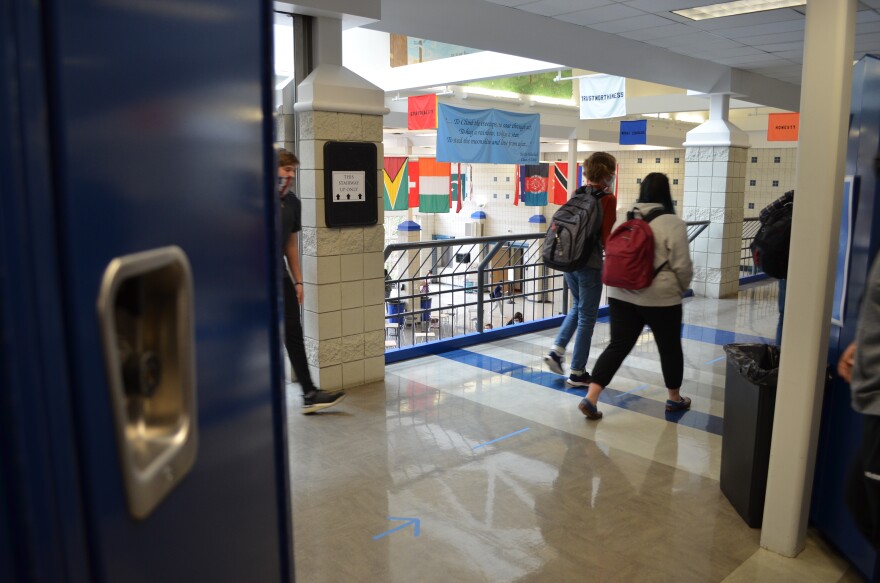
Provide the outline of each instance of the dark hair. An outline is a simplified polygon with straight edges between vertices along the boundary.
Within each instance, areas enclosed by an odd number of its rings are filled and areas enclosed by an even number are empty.
[[[598,184],[616,173],[616,158],[607,152],[595,152],[584,161],[584,169],[587,179],[592,183]]]
[[[657,203],[662,205],[668,213],[675,214],[675,209],[672,200],[668,177],[664,174],[655,172],[647,175],[643,180],[641,184],[639,197],[637,202],[644,203]]]

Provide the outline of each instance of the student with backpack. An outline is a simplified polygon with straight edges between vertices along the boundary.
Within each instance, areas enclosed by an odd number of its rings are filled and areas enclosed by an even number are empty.
[[[776,344],[781,347],[781,341],[787,284],[787,273],[791,232],[794,190],[787,192],[760,211],[759,216],[761,227],[751,245],[756,267],[760,268],[768,275],[778,279],[778,318],[776,334]]]
[[[602,290],[601,274],[603,259],[602,247],[610,232],[616,217],[616,197],[612,194],[616,173],[616,158],[605,152],[595,152],[584,161],[586,185],[576,190],[572,198],[553,216],[541,255],[548,266],[564,272],[564,277],[572,297],[572,305],[562,324],[549,353],[543,358],[549,369],[557,374],[564,375],[565,349],[571,338],[575,338],[569,377],[565,381],[568,386],[588,386],[591,377],[586,368]]]
[[[608,276],[623,287],[608,286],[611,341],[596,362],[586,397],[579,403],[579,409],[588,419],[595,420],[603,417],[597,406],[600,393],[611,380],[638,339],[646,324],[650,326],[659,350],[664,381],[668,391],[666,411],[681,411],[689,408],[692,400],[679,394],[683,375],[683,353],[681,343],[682,295],[690,286],[693,271],[685,223],[675,213],[667,175],[652,172],[642,182],[638,201],[627,215],[627,219],[616,225],[607,242],[604,279]],[[625,238],[640,241],[640,246],[653,246],[653,253],[646,259],[633,259],[638,250],[626,247]],[[644,277],[629,281],[618,271],[621,265],[628,265],[630,270],[647,271],[647,283]],[[639,226],[631,223],[649,218],[649,223]],[[639,237],[630,237],[637,232]],[[647,266],[638,264],[647,261]],[[636,288],[646,283],[647,287]]]

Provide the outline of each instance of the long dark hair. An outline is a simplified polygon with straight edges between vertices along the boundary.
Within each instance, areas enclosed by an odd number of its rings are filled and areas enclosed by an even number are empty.
[[[670,187],[668,177],[664,174],[655,172],[647,175],[643,180],[640,187],[640,192],[638,202],[643,203],[654,203],[661,204],[668,214],[675,214],[675,209],[672,200]]]

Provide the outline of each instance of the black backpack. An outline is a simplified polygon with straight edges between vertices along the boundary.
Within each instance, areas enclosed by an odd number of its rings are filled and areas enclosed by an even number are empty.
[[[766,275],[780,279],[786,278],[788,268],[793,206],[791,202],[772,212],[759,230],[750,246],[756,267],[761,268]]]
[[[573,272],[585,267],[596,246],[600,245],[603,217],[599,199],[608,193],[588,186],[578,189],[568,201],[554,213],[545,236],[542,252],[543,262],[553,269],[564,272]]]

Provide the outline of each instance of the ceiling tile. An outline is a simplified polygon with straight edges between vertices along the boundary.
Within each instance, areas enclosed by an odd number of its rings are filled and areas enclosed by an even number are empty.
[[[535,0],[486,0],[488,2],[505,6],[515,7],[533,2]]]
[[[704,47],[716,49],[727,48],[742,47],[743,45],[722,37],[704,32],[699,32],[690,34],[653,40],[648,43],[667,48],[688,46],[693,47]]]
[[[873,22],[869,22],[856,25],[856,34],[862,34],[876,32],[880,32],[880,21]]]
[[[602,23],[601,28],[602,31],[616,34],[620,33],[673,24],[670,20],[650,14],[646,14],[632,18],[628,18]]]
[[[868,22],[872,22],[880,20],[880,15],[877,11],[871,10],[866,10],[857,12],[856,17],[856,23]]]
[[[716,62],[733,66],[739,66],[752,64],[756,66],[760,64],[764,64],[769,66],[770,63],[778,63],[783,60],[774,55],[763,53],[756,55],[747,55],[738,57],[720,58],[716,60]]]
[[[576,24],[587,26],[625,18],[632,18],[645,15],[645,12],[620,4],[614,4],[612,5],[580,11],[560,16],[559,19]]]
[[[720,34],[729,38],[747,38],[750,36],[760,36],[786,33],[799,31],[803,32],[805,28],[805,19],[793,20],[774,22],[750,26],[736,27],[715,31],[716,34]]]
[[[717,1],[693,0],[628,0],[623,3],[628,6],[651,13],[656,14],[677,10],[697,7],[717,3]]]
[[[795,31],[784,33],[763,35],[759,36],[747,36],[731,35],[729,31],[718,31],[715,33],[728,38],[752,46],[756,46],[768,44],[777,44],[791,42],[802,44],[804,39],[804,31]]]
[[[765,44],[761,45],[757,44],[751,45],[758,49],[770,53],[774,53],[802,49],[803,45],[803,42],[787,42],[789,43]]]
[[[678,24],[669,25],[653,28],[620,33],[619,36],[634,40],[646,42],[651,40],[656,39],[683,34],[688,34],[694,31],[685,25]]]
[[[517,6],[518,9],[537,14],[548,16],[555,16],[582,10],[586,8],[593,8],[612,4],[611,0],[541,0],[537,2],[533,1]]]
[[[787,51],[782,51],[774,53],[777,56],[798,63],[803,63],[803,52],[802,48],[797,50]]]

